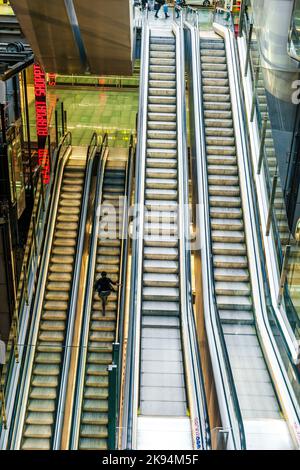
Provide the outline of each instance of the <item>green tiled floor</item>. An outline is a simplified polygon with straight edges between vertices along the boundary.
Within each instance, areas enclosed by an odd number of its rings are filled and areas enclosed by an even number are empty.
[[[110,145],[120,147],[128,145],[128,140],[131,132],[135,130],[136,115],[138,108],[138,90],[117,92],[113,91],[86,90],[82,91],[74,90],[67,90],[53,89],[48,94],[54,94],[62,101],[67,112],[68,130],[72,131],[73,141],[74,145],[84,145],[89,143],[93,131],[97,131],[102,133],[108,132],[110,136]]]
[[[55,95],[58,99],[64,103],[64,107],[67,111],[68,130],[72,132],[73,145],[87,145],[94,131],[101,133],[108,132],[110,139],[110,145],[116,147],[127,147],[131,132],[135,131],[136,114],[138,110],[138,89],[130,91],[110,91],[88,90],[72,90],[50,89],[48,93],[49,97]],[[35,118],[34,101],[30,106],[30,114],[32,138],[34,141],[35,135]]]

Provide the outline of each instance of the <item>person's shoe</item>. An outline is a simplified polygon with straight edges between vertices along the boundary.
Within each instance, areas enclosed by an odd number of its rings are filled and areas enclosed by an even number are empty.
[[[165,18],[169,18],[170,16],[171,15],[166,15]]]

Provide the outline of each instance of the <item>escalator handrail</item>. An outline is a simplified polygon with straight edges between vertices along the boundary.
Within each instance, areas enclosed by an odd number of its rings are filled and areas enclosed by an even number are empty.
[[[140,78],[140,83],[144,86],[140,86],[138,125],[137,149],[135,167],[136,182],[135,185],[135,207],[139,209],[138,217],[135,217],[133,223],[133,232],[131,274],[131,291],[129,309],[129,320],[126,359],[126,364],[122,426],[122,448],[129,449],[135,448],[136,428],[136,415],[138,407],[139,360],[140,354],[139,348],[140,340],[141,304],[143,252],[144,203],[145,194],[145,172],[146,150],[147,116],[148,94],[148,80],[150,41],[150,32],[147,18],[144,17],[143,21]]]
[[[207,268],[209,275],[209,283],[211,287],[209,294],[210,307],[209,312],[212,326],[214,324],[213,319],[215,319],[217,330],[217,334],[220,341],[221,352],[225,367],[226,378],[233,404],[233,407],[238,428],[240,447],[241,450],[246,449],[246,440],[242,417],[230,362],[222,326],[220,319],[217,305],[214,273],[213,260],[211,255],[207,255]],[[198,143],[199,155],[196,159],[202,163],[204,180],[202,184],[206,191],[203,197],[203,204],[207,230],[203,235],[206,239],[206,246],[209,254],[213,254],[209,209],[208,186],[208,176],[206,155],[204,114],[203,103],[203,97],[200,52],[200,44],[199,33],[194,29],[195,44],[197,67],[198,74],[195,74],[195,83],[197,83],[198,95],[198,99],[196,104],[199,112],[195,115],[200,117],[199,121],[200,135],[195,132]],[[224,379],[219,352],[216,345],[219,366],[222,376],[222,385],[224,389],[224,395],[227,407],[229,419],[231,423],[231,417],[227,395],[225,388]],[[234,430],[231,424],[231,432],[235,448],[238,448]],[[213,331],[214,338],[216,332]]]
[[[194,449],[211,449],[210,429],[203,375],[196,331],[192,297],[191,280],[189,228],[190,228],[189,213],[188,168],[185,109],[185,65],[183,19],[181,15],[180,27],[174,22],[173,29],[176,40],[176,76],[177,98],[177,136],[178,158],[178,213],[180,272],[180,297],[183,349],[185,361],[186,383],[188,400],[191,413],[192,423],[191,421]]]
[[[41,256],[38,255],[43,252],[44,248],[45,237],[50,211],[52,187],[54,186],[55,180],[57,162],[58,162],[62,147],[60,145],[54,152],[54,165],[51,172],[50,184],[48,185],[47,190],[44,194],[44,198],[46,211],[43,217],[44,220],[40,245],[36,256],[33,248],[34,246],[32,242],[31,246],[30,253],[27,259],[26,268],[27,275],[29,276],[29,267],[33,262],[34,258],[37,258],[36,270],[34,275],[32,291],[34,291],[39,276]],[[5,392],[5,402],[9,403],[10,407],[14,408],[14,404],[16,397],[16,392],[11,398],[11,387],[14,387],[13,382],[15,381],[17,370],[15,369],[20,369],[23,358],[23,354],[24,348],[21,347],[19,351],[19,362],[16,364],[12,335],[10,330],[9,340],[12,343],[7,364],[4,394]],[[25,305],[26,302],[24,294],[24,280],[21,287],[20,298],[18,301],[18,327],[19,331],[17,348],[26,343],[29,328],[28,324],[30,321],[30,313],[32,308],[32,304],[29,300],[29,315],[25,315],[26,306]],[[43,200],[42,195],[40,190],[38,203],[38,207],[36,213],[36,224],[40,217],[40,213],[42,208]],[[0,430],[0,441],[2,446],[4,441],[3,437]],[[22,343],[20,342],[20,338],[24,336]],[[31,218],[30,227],[34,221]],[[2,422],[0,428],[2,427]]]
[[[68,307],[64,355],[62,365],[59,383],[59,391],[56,402],[56,415],[54,432],[52,438],[54,451],[60,448],[64,417],[67,389],[69,369],[72,351],[72,342],[74,331],[76,315],[77,301],[79,289],[79,284],[82,261],[83,248],[86,231],[86,221],[88,209],[89,198],[94,158],[96,157],[100,145],[98,133],[94,132],[91,138],[87,151],[85,170],[83,194],[81,201],[80,216],[77,239],[75,250],[75,257],[71,283],[71,288]]]
[[[73,411],[70,440],[70,449],[78,449],[79,433],[82,405],[85,374],[85,370],[90,321],[93,297],[94,293],[94,279],[98,236],[100,215],[103,187],[104,174],[107,160],[108,136],[106,133],[102,140],[100,150],[96,152],[93,164],[93,172],[96,169],[97,176],[95,194],[92,230],[90,238],[88,263],[86,284],[83,310],[84,314],[81,328],[80,343],[80,350],[76,374],[75,391],[73,406]]]
[[[292,357],[283,331],[275,311],[271,298],[268,278],[267,273],[265,268],[263,243],[261,233],[259,229],[260,225],[259,210],[257,202],[257,198],[254,186],[251,182],[248,186],[248,197],[252,204],[255,218],[255,223],[251,218],[251,224],[253,228],[253,233],[256,233],[258,242],[259,260],[256,260],[257,269],[261,271],[263,280],[263,285],[262,290],[265,300],[265,310],[262,304],[261,310],[264,312],[262,316],[265,330],[268,336],[271,345],[287,391],[293,408],[298,420],[298,424],[300,424],[300,407],[294,395],[294,392],[290,389],[291,385],[289,380],[288,380],[286,371],[282,364],[282,359],[276,345],[270,322],[265,313],[265,311],[270,310],[272,316],[276,321],[277,326],[285,348],[286,353],[290,361],[291,370],[295,373],[296,377],[299,377],[299,372],[293,363]],[[230,45],[232,56],[237,58],[238,54],[236,49],[237,45],[230,34]],[[250,159],[246,157],[246,161],[250,182],[254,180],[252,167]],[[245,110],[245,105],[242,93],[239,86],[236,83],[236,88],[239,94],[241,105]],[[244,135],[247,135],[247,125],[244,118],[240,121],[240,126],[243,131]],[[249,144],[246,138],[245,140],[245,151],[249,155],[250,153]],[[239,71],[239,79],[241,71],[236,63],[237,71],[237,75]],[[261,338],[261,335],[258,327],[257,332]],[[258,324],[257,318],[255,314],[255,322]],[[241,115],[245,117],[245,112]]]
[[[22,372],[21,379],[19,377],[18,388],[16,395],[20,398],[15,401],[14,405],[12,421],[13,423],[10,430],[10,448],[15,449],[20,448],[25,417],[27,401],[29,392],[31,373],[35,352],[36,340],[38,333],[38,329],[42,307],[43,296],[36,295],[30,311],[31,323],[26,336],[26,344],[30,346],[23,355],[21,367]],[[45,278],[47,274],[51,248],[54,231],[54,227],[58,205],[59,195],[62,182],[62,177],[65,165],[70,155],[72,136],[69,131],[64,137],[58,149],[57,166],[53,187],[52,198],[49,211],[49,221],[44,239],[40,268],[35,293],[44,292],[46,282]],[[26,404],[24,407],[24,399],[26,396]]]
[[[125,186],[122,225],[120,257],[119,278],[119,284],[117,300],[117,317],[116,324],[115,343],[122,344],[124,318],[125,308],[126,286],[127,263],[129,243],[128,238],[128,210],[130,203],[132,180],[133,175],[132,168],[135,152],[134,137],[131,133],[128,155],[128,160],[126,164]]]
[[[277,363],[278,369],[281,374],[281,383],[285,390],[289,404],[289,413],[293,414],[293,425],[297,424],[299,427],[300,419],[300,409],[290,383],[288,379],[288,375],[283,365],[283,362],[274,338],[268,317],[268,308],[271,310],[273,317],[277,317],[275,313],[274,308],[271,302],[268,303],[268,294],[265,289],[268,279],[264,279],[265,275],[265,270],[263,266],[262,247],[263,245],[259,228],[259,212],[257,204],[257,198],[254,193],[253,178],[251,178],[252,172],[250,160],[247,156],[250,152],[249,147],[249,143],[245,137],[243,145],[243,157],[249,176],[247,179],[247,196],[251,207],[253,208],[255,221],[250,217],[251,230],[254,235],[253,240],[256,236],[259,253],[259,256],[255,258],[255,262],[257,273],[261,273],[262,278],[264,282],[259,286],[261,294],[260,297],[260,315],[254,308],[257,334],[266,349],[265,340],[262,335],[261,327],[259,325],[258,315],[261,316],[264,331],[268,338],[269,343]],[[236,43],[231,33],[227,32],[229,39],[229,45],[233,61],[233,65],[236,70],[234,74],[236,93],[238,97],[239,119],[239,126],[241,130],[241,136],[247,136],[247,127],[242,109],[245,108],[241,91],[239,84],[240,73],[241,73],[238,63],[237,57],[238,55]],[[278,322],[277,325],[282,337],[285,338],[281,328]],[[283,403],[281,397],[279,402]],[[267,364],[269,369],[271,365]],[[289,418],[292,416],[289,414]]]

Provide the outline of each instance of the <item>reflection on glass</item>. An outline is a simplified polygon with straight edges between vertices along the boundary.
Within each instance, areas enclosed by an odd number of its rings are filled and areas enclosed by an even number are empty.
[[[300,0],[295,0],[294,8],[292,16],[289,37],[288,51],[290,56],[295,59],[299,61],[300,61]]]

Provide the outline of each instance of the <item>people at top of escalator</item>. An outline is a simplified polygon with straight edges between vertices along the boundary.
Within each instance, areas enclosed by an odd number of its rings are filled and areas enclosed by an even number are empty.
[[[115,290],[113,286],[117,286],[121,285],[119,284],[108,277],[107,278],[107,274],[104,270],[101,274],[101,277],[96,280],[95,285],[95,289],[98,293],[98,294],[102,301],[102,313],[104,317],[105,315],[105,309],[107,301],[108,298],[111,293],[111,292],[115,292]]]
[[[175,6],[176,18],[179,18],[180,13],[182,9],[185,5],[185,0],[175,0]]]
[[[163,6],[163,10],[165,14],[165,18],[167,18],[169,17],[168,12],[168,5],[166,1],[167,0],[156,0],[155,5],[155,9],[156,13],[155,14],[155,18],[159,18],[158,15],[159,12],[162,6]]]

